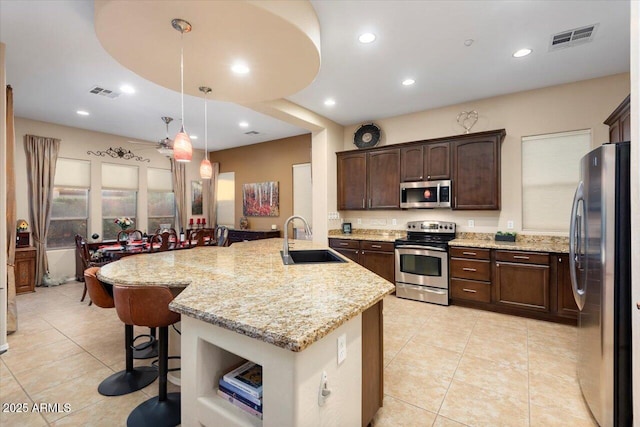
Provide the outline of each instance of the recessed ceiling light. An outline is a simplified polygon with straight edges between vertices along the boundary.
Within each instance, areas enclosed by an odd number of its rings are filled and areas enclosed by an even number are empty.
[[[196,135],[191,134],[191,135],[188,136],[193,140],[197,140],[198,138],[198,136]]]
[[[78,110],[76,113],[79,115],[86,116],[90,115],[90,113],[86,111],[82,110]]]
[[[474,42],[474,40],[472,39],[468,39],[464,41],[464,45],[468,47],[472,45]]]
[[[334,106],[336,104],[335,100],[331,99],[328,99],[324,101],[324,105],[329,106]]]
[[[360,35],[358,39],[361,43],[367,44],[372,42],[375,41],[376,37],[373,33],[364,33]]]
[[[415,80],[410,78],[406,79],[401,83],[405,86],[409,86],[414,84],[415,82]]]
[[[533,52],[531,51],[533,50],[526,48],[518,50],[514,54],[513,52],[513,57],[520,58],[528,55]]]
[[[245,128],[249,127],[249,123],[245,121],[242,121],[241,123],[240,121],[238,125],[243,128]]]
[[[132,86],[128,85],[122,85],[121,87],[120,85],[120,90],[122,93],[129,94],[133,94],[136,92],[134,88]]]
[[[235,63],[231,68],[232,71],[237,74],[248,74],[250,71],[249,67],[245,64],[241,63]]]

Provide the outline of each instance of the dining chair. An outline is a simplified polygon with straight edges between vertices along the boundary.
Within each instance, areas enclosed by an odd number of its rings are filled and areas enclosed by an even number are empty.
[[[215,241],[217,246],[228,246],[228,241],[229,229],[225,226],[217,226],[215,229]]]
[[[111,260],[103,256],[98,257],[93,260],[87,246],[86,241],[82,236],[77,234],[74,239],[75,240],[76,250],[82,264],[83,270],[85,270],[91,267],[101,267],[111,262]],[[86,296],[87,292],[86,280],[85,282],[82,296],[80,301],[83,302]],[[91,298],[89,304],[92,305]]]
[[[158,232],[151,237],[149,241],[149,252],[157,252],[171,250],[175,249],[179,244],[179,239],[177,233],[173,228],[168,231]]]
[[[117,235],[117,242],[127,241],[131,239],[134,240],[141,240],[143,239],[143,235],[142,231],[135,229],[133,230],[121,230]]]
[[[205,244],[205,239],[204,239],[206,230],[204,229],[197,229],[195,230],[191,230],[188,236],[187,241],[188,247],[204,246]]]

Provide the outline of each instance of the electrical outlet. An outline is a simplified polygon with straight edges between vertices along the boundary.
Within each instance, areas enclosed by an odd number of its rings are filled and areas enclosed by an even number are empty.
[[[357,218],[356,222],[359,226],[360,224],[361,226],[362,222],[361,218]]]
[[[338,337],[337,342],[337,363],[340,364],[346,359],[347,355],[347,351],[346,334],[343,334]]]
[[[397,225],[397,219],[393,218],[391,221],[393,226]]]
[[[468,220],[468,227],[470,228],[474,228],[475,225],[474,220]]]
[[[507,229],[513,229],[514,227],[514,221],[510,220],[511,221],[507,221]]]

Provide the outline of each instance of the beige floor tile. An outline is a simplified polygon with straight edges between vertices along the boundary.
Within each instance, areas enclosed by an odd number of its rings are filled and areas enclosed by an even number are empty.
[[[100,383],[106,378],[114,372],[105,367],[69,381],[65,382],[41,392],[30,395],[35,403],[58,403],[62,405],[69,404],[69,412],[61,412],[43,413],[44,418],[50,423],[71,413],[76,412],[90,405],[108,398],[99,394],[97,389]]]
[[[414,406],[388,396],[384,396],[383,407],[377,413],[372,422],[372,426],[377,427],[431,427],[436,417],[436,414]]]
[[[3,379],[9,378],[13,378],[12,374],[11,373],[3,361],[1,357],[0,360],[0,384]]]
[[[14,377],[9,374],[9,376],[5,377],[0,380],[0,401],[5,402],[10,402],[7,397],[19,392],[22,391],[22,388],[18,382],[16,381]]]
[[[530,423],[531,427],[564,427],[568,426],[575,427],[599,427],[593,418],[578,418],[567,414],[566,410],[552,407],[543,407],[533,404],[530,405],[531,415]]]
[[[529,426],[529,417],[528,402],[521,401],[511,396],[498,393],[453,380],[439,412],[443,416],[455,421],[472,426],[484,426],[488,427],[501,426]]]
[[[491,391],[502,394],[508,395],[521,401],[528,402],[529,398],[528,387],[528,370],[519,369],[499,363],[465,354],[462,358],[455,372],[454,380],[458,382],[468,384]]]
[[[143,393],[139,391],[123,396],[111,397],[72,413],[58,420],[51,424],[53,426],[82,426],[103,427],[124,426],[128,416],[133,409],[149,398]]]
[[[67,340],[67,337],[55,329],[50,329],[48,330],[26,334],[20,331],[10,335],[7,338],[10,350],[8,351],[18,351],[29,350],[38,351],[38,349],[45,345]]]
[[[543,373],[556,376],[570,380],[577,380],[577,362],[572,358],[562,357],[561,355],[554,353],[540,350],[539,348],[529,348],[529,368],[530,372]]]
[[[537,332],[533,332],[529,331],[528,338],[528,347],[534,350],[544,351],[555,354],[559,356],[572,359],[577,361],[577,335],[563,333],[564,336],[551,335],[547,335]]]
[[[10,348],[8,352],[2,355],[3,360],[9,369],[15,374],[40,367],[49,364],[53,361],[60,360],[83,352],[83,349],[71,341],[67,339],[65,340],[56,342],[41,346],[36,350],[32,348],[17,350]]]
[[[409,340],[409,338],[398,337],[385,333],[383,345],[384,359],[384,366],[387,366],[393,359],[402,348]]]
[[[29,394],[35,394],[71,380],[101,369],[106,366],[87,353],[80,353],[73,356],[56,360],[51,363],[34,369],[21,372],[15,374],[17,380]]]
[[[553,408],[562,409],[569,416],[590,420],[590,413],[584,400],[577,380],[573,379],[567,379],[542,373],[530,372],[530,400],[532,405],[536,405],[545,408]]]
[[[477,317],[478,323],[480,325],[495,326],[501,328],[515,329],[524,332],[526,332],[528,328],[528,323],[526,318],[487,311],[480,311]]]
[[[475,320],[467,321],[461,319],[458,325],[454,320],[432,319],[424,327],[413,336],[413,339],[422,341],[431,345],[457,352],[462,352],[465,348],[475,324]]]
[[[21,388],[18,387],[17,389],[0,397],[0,403],[8,403],[13,405],[7,408],[11,412],[6,412],[0,409],[0,426],[5,427],[39,427],[48,425],[39,412],[33,412],[33,403]],[[0,390],[0,393],[4,394],[4,391]]]
[[[486,337],[475,336],[472,334],[466,347],[464,354],[500,363],[503,365],[525,370],[527,369],[528,361],[527,346],[517,342],[506,342],[496,338],[490,339]]]
[[[440,407],[451,381],[450,378],[434,376],[423,370],[410,369],[403,365],[392,362],[384,370],[384,393],[392,397],[429,411],[436,413]]]
[[[412,372],[418,370],[436,376],[441,377],[452,378],[462,354],[454,351],[434,346],[432,346],[420,339],[412,339],[406,344],[391,363],[403,366],[405,367],[408,375]]]
[[[525,347],[527,344],[528,337],[526,329],[515,329],[507,327],[503,327],[493,322],[486,323],[482,320],[478,320],[472,332],[472,337],[477,337],[483,340],[487,340],[518,344]]]
[[[473,320],[473,321],[477,320],[479,315],[481,311],[465,307],[457,306],[453,305],[447,306],[436,305],[432,305],[433,311],[432,319],[438,318],[451,321]]]
[[[456,421],[454,421],[442,416],[437,416],[435,423],[434,422],[433,427],[466,427],[466,424],[463,424]]]
[[[563,324],[531,319],[527,319],[527,324],[529,332],[537,333],[549,336],[555,336],[560,338],[571,337],[577,337],[577,327],[574,325],[567,325]]]
[[[407,327],[406,322],[411,322],[411,317],[403,316],[405,317],[394,317],[389,319],[385,318],[383,328],[384,337],[391,337],[403,339],[407,340],[422,328],[419,326]]]
[[[18,330],[15,334],[32,334],[35,332],[39,332],[52,329],[54,328],[51,324],[41,317],[36,315],[22,316],[18,315]]]

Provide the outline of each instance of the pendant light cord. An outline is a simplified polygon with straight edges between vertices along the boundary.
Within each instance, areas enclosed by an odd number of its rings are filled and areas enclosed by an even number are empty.
[[[207,156],[207,141],[208,137],[207,128],[208,130],[207,121],[207,92],[205,91],[204,97],[205,107],[204,112],[205,110],[205,118],[204,116],[205,122],[205,156]]]
[[[181,31],[181,63],[180,67],[181,71],[181,114],[182,126],[181,126],[184,132],[184,89],[183,68],[184,68],[183,63],[183,39],[184,31]]]

